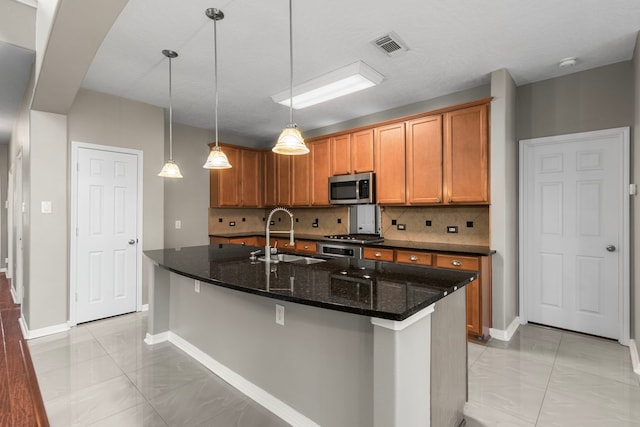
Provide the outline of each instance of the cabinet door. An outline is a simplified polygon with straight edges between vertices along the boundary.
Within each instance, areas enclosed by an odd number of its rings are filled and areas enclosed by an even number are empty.
[[[311,156],[308,154],[302,155],[291,156],[291,202],[292,206],[309,206],[311,203],[311,197],[310,193],[311,185],[311,176],[312,172],[311,167]]]
[[[277,171],[277,205],[286,206],[291,206],[291,181],[292,177],[291,170],[291,156],[283,155],[276,155]]]
[[[437,115],[414,120],[407,122],[406,148],[407,152],[406,162],[407,198],[408,204],[435,204],[442,203],[442,115]]]
[[[277,168],[277,155],[270,150],[263,153],[263,181],[262,185],[264,197],[264,206],[269,207],[276,206],[278,200],[277,195],[278,191],[277,179],[278,181]]]
[[[487,113],[488,105],[480,105],[446,113],[444,117],[445,142],[444,147],[444,190],[446,203],[476,203],[485,204],[489,202],[488,167],[488,150]]]
[[[328,138],[309,144],[312,168],[311,191],[311,204],[314,206],[329,206],[328,183],[328,179],[331,174],[331,161],[332,141]]]
[[[370,172],[374,170],[374,133],[373,129],[369,129],[351,134],[351,169],[352,173]]]
[[[227,169],[210,169],[210,207],[239,207],[241,202],[240,197],[240,187],[239,183],[241,175],[240,149],[229,146],[225,146],[222,148],[233,168]]]
[[[377,198],[378,204],[404,204],[406,200],[405,193],[405,128],[404,123],[398,123],[380,127],[375,129],[375,163]]]
[[[241,175],[242,177],[240,182],[241,192],[241,205],[244,207],[262,207],[262,192],[260,191],[261,165],[261,161],[260,152],[252,150],[241,150]]]
[[[352,173],[351,166],[351,138],[349,133],[331,138],[331,175],[340,175]]]

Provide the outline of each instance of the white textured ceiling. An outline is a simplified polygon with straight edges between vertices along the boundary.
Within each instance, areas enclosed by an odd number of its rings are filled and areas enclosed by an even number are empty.
[[[335,0],[313,1],[293,0],[294,45],[294,85],[361,59],[386,77],[379,86],[316,106],[294,111],[294,119],[303,131],[321,127],[488,83],[491,71],[507,68],[518,85],[631,59],[640,22],[640,0],[394,0]],[[235,135],[253,145],[270,144],[288,121],[288,109],[273,102],[271,96],[287,89],[289,82],[288,1],[284,0],[150,0],[130,0],[98,51],[82,87],[164,107],[168,106],[168,63],[160,50],[173,48],[180,56],[173,60],[173,106],[175,122],[213,129],[213,22],[203,14],[206,8],[217,7],[225,13],[225,19],[218,22],[219,98],[219,126],[221,134]],[[391,31],[397,32],[411,50],[396,57],[388,57],[373,46],[370,41]],[[571,55],[578,58],[577,65],[569,69],[560,69],[557,62]]]

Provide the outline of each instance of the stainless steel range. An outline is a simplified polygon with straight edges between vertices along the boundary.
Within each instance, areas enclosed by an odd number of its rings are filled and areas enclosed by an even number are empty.
[[[381,242],[384,240],[380,234],[380,208],[375,205],[359,205],[350,207],[349,222],[349,234],[329,235],[324,237],[325,242],[318,243],[317,250],[318,254],[340,257],[347,257],[361,259],[363,254],[362,244]]]

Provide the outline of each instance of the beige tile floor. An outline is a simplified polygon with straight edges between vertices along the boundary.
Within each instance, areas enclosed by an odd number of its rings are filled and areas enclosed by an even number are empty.
[[[470,343],[468,347],[469,383],[469,399],[465,407],[466,426],[512,426],[516,427],[587,426],[609,427],[616,426],[640,426],[640,378],[633,373],[629,349],[613,341],[532,325],[524,325],[519,328],[510,342],[492,340],[485,346]]]
[[[288,425],[224,382],[170,343],[147,346],[143,341],[147,326],[147,313],[136,313],[77,326],[68,332],[28,341],[51,426],[163,426],[272,427]],[[466,427],[488,426],[640,426],[640,382],[633,372],[628,349],[614,342],[532,325],[521,326],[510,342],[491,341],[487,346],[469,343],[469,401],[465,407]]]

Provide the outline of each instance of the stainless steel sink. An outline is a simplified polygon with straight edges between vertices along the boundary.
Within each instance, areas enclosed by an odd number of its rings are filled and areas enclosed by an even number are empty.
[[[283,262],[301,264],[313,264],[327,261],[319,258],[307,257],[298,255],[279,253],[280,254],[272,255],[271,262]],[[265,257],[261,257],[257,259],[264,262],[266,261]]]

